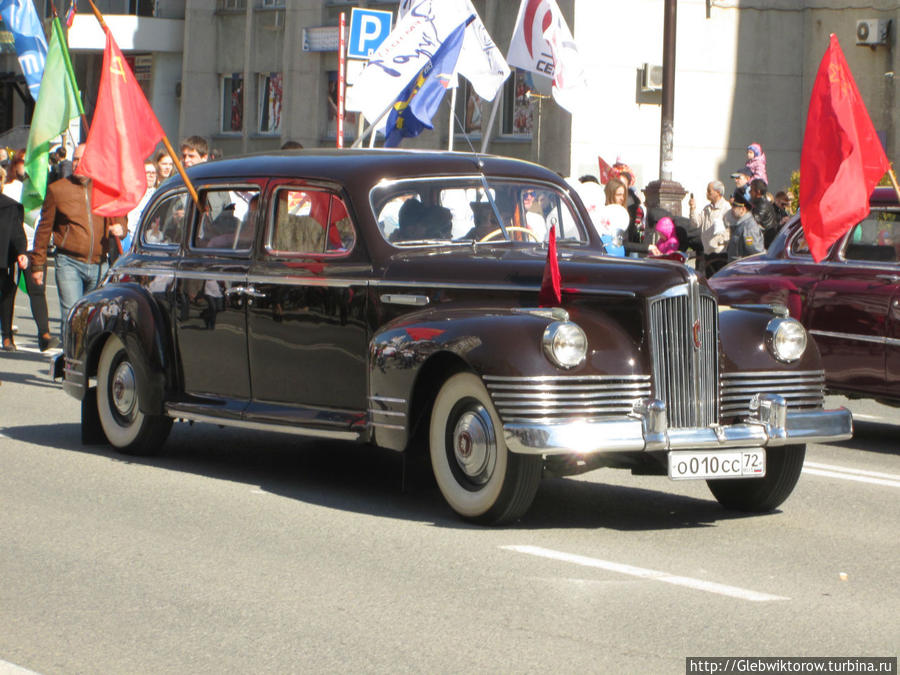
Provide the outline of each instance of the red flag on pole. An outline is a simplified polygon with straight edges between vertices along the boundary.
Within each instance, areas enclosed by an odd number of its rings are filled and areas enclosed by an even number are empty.
[[[556,230],[555,225],[550,228],[549,237],[547,261],[544,268],[542,282],[538,300],[540,307],[553,307],[561,305],[561,276],[558,261],[556,243]]]
[[[125,215],[136,206],[146,191],[146,178],[143,163],[153,152],[164,133],[145,96],[108,29],[106,29],[106,44],[97,103],[82,159],[76,173],[89,177],[93,180],[92,197],[93,210],[96,214],[109,217]]]
[[[829,47],[822,60],[813,87],[807,119],[801,158],[800,207],[804,232],[813,258],[818,262],[826,256],[830,246],[867,215],[869,208],[869,198],[877,182],[891,168],[836,37],[832,33]]]
[[[599,173],[599,180],[601,184],[605,185],[609,181],[613,167],[608,164],[602,157],[598,155]]]

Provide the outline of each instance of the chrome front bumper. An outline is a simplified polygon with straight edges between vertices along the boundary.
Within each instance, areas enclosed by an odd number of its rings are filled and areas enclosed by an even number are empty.
[[[666,421],[665,404],[658,400],[646,401],[635,407],[635,411],[629,417],[561,422],[504,423],[504,433],[507,446],[513,453],[546,455],[578,453],[585,454],[610,452],[688,450],[711,450],[733,448],[771,447],[784,445],[845,440],[853,436],[852,414],[846,409],[788,412],[785,399],[778,395],[760,394],[754,397],[751,416],[737,424],[683,429],[669,429]]]

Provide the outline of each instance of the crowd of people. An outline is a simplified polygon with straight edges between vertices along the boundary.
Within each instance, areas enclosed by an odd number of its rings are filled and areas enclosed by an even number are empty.
[[[697,269],[710,276],[730,261],[764,251],[791,216],[793,196],[785,190],[774,195],[769,192],[766,157],[759,142],[747,146],[747,164],[731,174],[735,186],[730,194],[721,180],[711,180],[706,187],[707,204],[699,209],[692,193],[688,202],[689,213],[687,217],[675,215],[660,207],[647,208],[635,187],[634,174],[621,156],[613,166],[604,187],[594,175],[581,176],[577,189],[590,214],[594,225],[609,254],[619,256],[671,256],[677,252],[684,254],[684,260],[693,252]]]

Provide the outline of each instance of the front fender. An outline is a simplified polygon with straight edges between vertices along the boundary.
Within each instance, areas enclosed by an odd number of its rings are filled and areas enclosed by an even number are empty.
[[[83,400],[90,377],[97,375],[97,366],[102,348],[109,336],[114,334],[121,339],[136,370],[142,412],[149,414],[162,414],[166,390],[170,390],[176,380],[169,322],[150,294],[138,284],[122,283],[98,288],[82,297],[72,309],[68,319],[65,348],[66,364],[64,387],[68,394]]]
[[[542,335],[554,318],[529,312],[506,309],[487,311],[483,308],[447,310],[436,308],[408,314],[383,326],[372,338],[369,351],[369,406],[376,444],[400,450],[406,447],[411,431],[422,419],[442,382],[452,373],[461,370],[470,370],[481,376],[531,377],[612,374],[640,374],[650,372],[641,352],[639,335],[631,335],[601,310],[572,317],[588,335],[589,352],[584,364],[570,370],[559,368],[548,359],[542,347]]]
[[[720,306],[719,317],[719,328],[721,352],[721,361],[724,373],[748,371],[808,371],[819,370],[823,368],[820,355],[814,340],[809,336],[806,350],[801,358],[793,363],[784,363],[776,359],[766,346],[766,325],[777,316],[762,306],[757,310],[750,310],[727,306]]]

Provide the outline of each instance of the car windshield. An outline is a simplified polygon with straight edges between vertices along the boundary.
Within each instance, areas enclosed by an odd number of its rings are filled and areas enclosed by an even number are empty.
[[[585,228],[569,198],[555,185],[518,180],[492,180],[486,185],[480,176],[465,178],[413,179],[380,183],[371,192],[371,204],[381,232],[387,241],[399,247],[498,242],[540,243],[547,240],[551,228],[556,227],[557,242],[584,243],[588,241]]]

